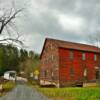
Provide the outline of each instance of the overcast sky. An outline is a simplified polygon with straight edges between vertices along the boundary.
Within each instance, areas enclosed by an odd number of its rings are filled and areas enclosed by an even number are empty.
[[[26,45],[28,50],[33,50],[39,53],[41,52],[45,38],[47,37],[59,39],[69,41],[85,43],[88,41],[88,34],[94,34],[98,31],[100,31],[100,0],[16,0],[16,2],[15,4],[17,8],[26,7],[26,8],[21,17],[18,19],[17,24],[18,30],[23,34],[25,45]],[[5,7],[8,7],[9,4],[8,1],[14,1],[12,0],[0,0],[0,7],[4,7],[3,3],[6,5]]]

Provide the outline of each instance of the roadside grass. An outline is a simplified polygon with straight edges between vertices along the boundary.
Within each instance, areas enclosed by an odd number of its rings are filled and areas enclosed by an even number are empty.
[[[52,99],[50,100],[100,100],[100,87],[90,87],[82,88],[78,87],[68,88],[70,87],[66,88],[51,88],[37,87],[37,90],[41,92],[45,95],[49,97],[50,98]]]
[[[3,83],[2,87],[3,89],[4,90],[0,91],[0,97],[4,95],[11,90],[16,86],[15,82],[14,82],[8,81],[10,82]]]
[[[31,87],[35,86],[33,87],[39,87],[39,82],[34,80],[30,80],[32,79],[28,80],[27,85],[29,86],[33,86]]]
[[[13,89],[15,86],[16,85],[15,82],[12,82],[10,81],[3,84],[3,91],[6,92],[7,92]]]

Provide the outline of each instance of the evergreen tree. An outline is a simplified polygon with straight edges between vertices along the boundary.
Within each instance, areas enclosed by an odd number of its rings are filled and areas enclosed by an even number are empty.
[[[14,47],[10,46],[12,45],[8,45],[6,46],[2,45],[1,47],[0,45],[0,75],[2,75],[5,71],[12,70],[18,71],[19,69],[19,62],[18,49]]]
[[[34,52],[33,51],[29,51],[29,58],[34,59]]]

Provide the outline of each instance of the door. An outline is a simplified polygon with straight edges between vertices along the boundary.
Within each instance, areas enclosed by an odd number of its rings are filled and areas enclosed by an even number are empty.
[[[96,70],[96,79],[97,81],[100,77],[100,71],[98,70]]]

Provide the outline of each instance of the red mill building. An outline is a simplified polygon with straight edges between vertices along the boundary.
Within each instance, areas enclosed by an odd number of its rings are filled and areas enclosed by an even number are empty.
[[[58,87],[68,86],[83,85],[84,82],[97,82],[95,81],[99,79],[100,57],[100,48],[98,48],[94,46],[82,44],[69,42],[65,41],[58,40],[52,39],[47,38],[45,41],[41,55],[41,60],[40,77],[40,84],[43,85],[54,85]]]

